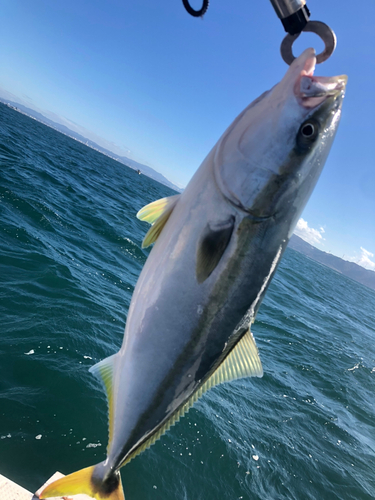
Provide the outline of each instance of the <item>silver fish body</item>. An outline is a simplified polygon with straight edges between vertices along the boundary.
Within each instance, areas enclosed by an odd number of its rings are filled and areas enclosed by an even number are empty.
[[[110,436],[106,460],[93,468],[91,482],[100,490],[102,486],[113,482],[119,468],[148,446],[178,418],[174,418],[220,368],[248,332],[294,228],[323,168],[337,129],[347,77],[324,78],[314,77],[315,56],[313,49],[307,49],[291,66],[281,82],[246,108],[225,132],[203,162],[183,193],[174,198],[137,283],[129,310],[123,343],[119,352],[93,369],[105,381],[110,406]],[[248,374],[262,376],[262,368],[247,369]]]

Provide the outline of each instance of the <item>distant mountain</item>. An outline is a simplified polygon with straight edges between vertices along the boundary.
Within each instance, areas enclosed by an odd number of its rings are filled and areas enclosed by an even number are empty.
[[[62,124],[52,120],[45,116],[41,113],[15,101],[0,96],[0,101],[48,126],[104,154],[120,162],[133,169],[138,170],[143,174],[167,186],[176,191],[181,192],[182,190],[171,182],[160,173],[148,166],[135,161],[124,156],[121,156],[103,147],[73,130]]]
[[[324,265],[370,288],[375,290],[375,272],[364,268],[352,262],[346,261],[338,257],[320,250],[305,241],[296,235],[293,234],[288,245],[291,248]]]

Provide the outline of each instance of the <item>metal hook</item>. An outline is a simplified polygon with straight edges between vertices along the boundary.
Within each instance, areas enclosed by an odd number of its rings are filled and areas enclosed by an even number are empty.
[[[209,0],[203,0],[202,8],[199,10],[194,10],[190,5],[188,0],[182,0],[185,8],[189,14],[195,17],[202,17],[206,12],[209,6]]]
[[[309,21],[303,29],[304,32],[311,32],[317,34],[321,38],[325,45],[325,50],[316,56],[317,63],[322,63],[330,57],[335,49],[337,40],[335,34],[329,26],[322,22],[316,21]],[[300,33],[299,34],[293,35],[288,34],[283,40],[280,49],[283,60],[289,65],[292,63],[295,58],[292,51],[292,46],[296,39],[299,37]]]

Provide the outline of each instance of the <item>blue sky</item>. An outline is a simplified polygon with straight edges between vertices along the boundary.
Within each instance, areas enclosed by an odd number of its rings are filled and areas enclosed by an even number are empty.
[[[14,94],[30,106],[50,111],[75,123],[112,144],[116,151],[155,168],[176,184],[184,186],[227,126],[246,105],[281,79],[287,68],[278,53],[284,31],[268,0],[253,2],[246,0],[213,0],[203,20],[193,18],[186,13],[180,0],[65,0],[61,2],[46,0],[0,0],[3,21],[0,33],[0,87]],[[328,61],[317,67],[316,74],[329,76],[346,73],[349,78],[342,119],[337,137],[324,171],[298,226],[298,233],[321,249],[375,269],[375,135],[374,131],[375,31],[375,1],[360,6],[350,0],[307,0],[313,19],[324,21],[335,30],[338,40],[337,50]],[[321,51],[322,43],[314,34],[304,34],[294,47],[297,54],[309,45]],[[202,0],[191,0],[192,5],[198,7]]]

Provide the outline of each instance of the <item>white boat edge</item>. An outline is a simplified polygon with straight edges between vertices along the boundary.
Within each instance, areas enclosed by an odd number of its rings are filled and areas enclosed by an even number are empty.
[[[53,476],[48,479],[45,484],[40,487],[35,494],[30,492],[21,486],[11,480],[0,474],[0,496],[1,500],[38,500],[38,495],[46,485],[64,476],[61,472],[56,472]],[[69,497],[64,497],[66,500],[87,500],[95,500],[90,497],[84,494],[80,494]],[[53,497],[49,500],[63,500],[63,497]]]

